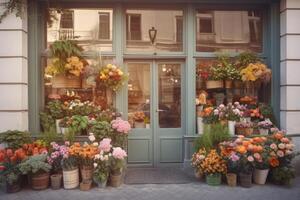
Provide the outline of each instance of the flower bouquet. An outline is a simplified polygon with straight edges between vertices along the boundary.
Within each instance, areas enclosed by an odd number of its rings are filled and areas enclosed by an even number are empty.
[[[122,118],[119,117],[114,120],[111,121],[111,126],[113,130],[113,132],[112,137],[114,146],[119,146],[123,148],[125,148],[127,144],[127,138],[129,133],[131,129],[131,127],[128,121],[122,119]]]
[[[117,91],[123,85],[127,78],[127,76],[120,68],[115,65],[111,64],[109,64],[100,69],[99,75],[99,79],[101,84],[102,84],[106,87],[112,89],[113,91]]]
[[[201,149],[199,149],[199,151],[194,153],[192,156],[192,160],[191,164],[193,168],[194,166],[195,172],[196,179],[197,178],[202,178],[203,174],[202,169],[201,171],[201,166],[200,166],[204,159],[205,159],[206,155],[207,154],[205,149],[203,148]]]

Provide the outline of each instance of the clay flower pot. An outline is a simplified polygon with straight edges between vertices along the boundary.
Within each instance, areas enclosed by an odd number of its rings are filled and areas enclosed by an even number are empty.
[[[35,174],[31,175],[31,183],[32,189],[36,190],[40,190],[47,189],[49,185],[49,173],[43,173],[39,174]]]
[[[235,187],[237,184],[237,175],[234,173],[228,173],[227,175],[226,173],[227,183],[228,185],[232,187]]]
[[[93,166],[83,166],[80,168],[81,176],[82,180],[92,180],[93,174]]]

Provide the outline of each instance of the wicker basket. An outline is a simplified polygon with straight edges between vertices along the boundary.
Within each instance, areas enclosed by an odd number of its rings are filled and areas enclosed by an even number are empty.
[[[81,77],[73,76],[57,75],[52,78],[52,88],[81,88]]]
[[[77,167],[76,169],[72,170],[67,170],[69,171],[64,170],[63,173],[63,178],[64,188],[67,189],[73,189],[78,187],[79,183],[79,171]]]
[[[32,189],[36,190],[40,190],[47,189],[49,185],[49,173],[44,173],[40,174],[35,174],[31,176],[31,179]]]
[[[93,166],[82,166],[80,169],[81,173],[81,177],[83,181],[87,181],[92,180],[93,174]]]

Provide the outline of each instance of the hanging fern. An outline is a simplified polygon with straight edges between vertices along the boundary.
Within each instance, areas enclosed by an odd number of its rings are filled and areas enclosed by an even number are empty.
[[[4,11],[3,12],[0,16],[0,22],[1,24],[2,20],[10,14],[13,13],[15,13],[16,16],[22,18],[23,14],[23,5],[24,1],[22,0],[8,0],[7,2],[1,3],[0,4],[1,7],[4,7]]]

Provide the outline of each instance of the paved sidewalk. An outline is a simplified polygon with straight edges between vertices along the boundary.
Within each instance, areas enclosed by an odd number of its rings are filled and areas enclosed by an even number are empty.
[[[199,182],[184,184],[163,184],[129,185],[124,185],[119,188],[110,188],[102,189],[94,188],[88,192],[83,192],[78,189],[74,190],[66,190],[62,189],[58,190],[51,190],[51,189],[40,191],[33,191],[29,189],[25,189],[17,193],[13,194],[0,193],[0,199],[3,200],[128,200],[196,200],[271,200],[300,200],[300,176],[295,181],[295,182],[292,188],[281,187],[274,185],[265,185],[261,186],[255,185],[248,189],[240,187],[231,188],[225,185],[215,187],[206,185],[205,183]]]

